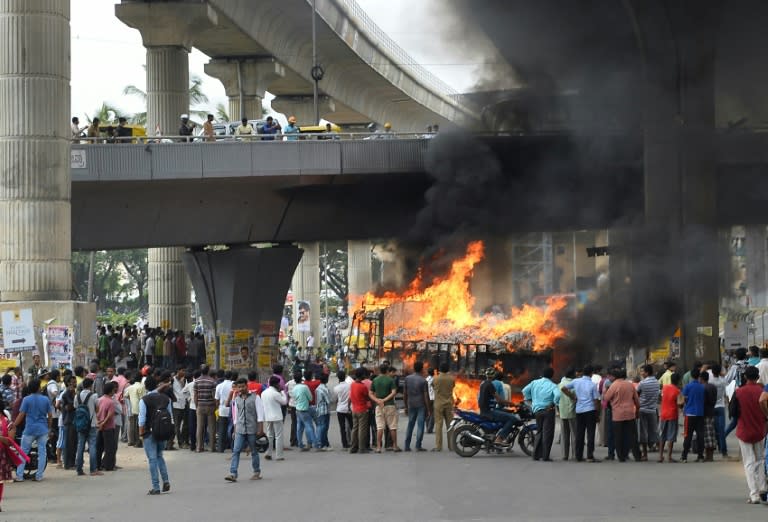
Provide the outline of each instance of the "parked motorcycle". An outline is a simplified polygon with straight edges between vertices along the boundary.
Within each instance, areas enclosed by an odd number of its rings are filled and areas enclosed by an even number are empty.
[[[531,456],[534,448],[537,426],[533,420],[533,413],[526,403],[512,405],[511,412],[517,414],[520,419],[506,438],[503,444],[496,444],[495,440],[498,432],[503,427],[503,423],[490,420],[473,411],[456,409],[456,415],[450,429],[453,429],[453,449],[460,457],[471,457],[475,455],[482,449],[489,453],[503,453],[512,451],[515,441],[526,455]]]

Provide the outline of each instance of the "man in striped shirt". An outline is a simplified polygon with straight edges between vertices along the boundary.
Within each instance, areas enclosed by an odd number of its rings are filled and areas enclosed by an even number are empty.
[[[641,461],[647,461],[648,446],[658,444],[658,409],[660,390],[660,385],[653,373],[653,367],[650,365],[645,365],[641,370],[641,377],[644,379],[638,384],[637,391],[640,405],[639,412],[639,442],[641,449]]]
[[[196,407],[196,418],[197,424],[196,428],[197,453],[204,451],[204,434],[207,421],[207,427],[210,447],[210,451],[214,452],[215,444],[216,423],[215,414],[215,400],[214,396],[216,385],[215,381],[209,375],[210,371],[208,366],[204,366],[200,369],[202,374],[194,383],[194,400]]]

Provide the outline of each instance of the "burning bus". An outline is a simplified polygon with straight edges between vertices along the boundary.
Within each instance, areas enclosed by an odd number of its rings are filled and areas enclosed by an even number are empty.
[[[397,368],[408,370],[416,360],[421,360],[426,366],[438,368],[444,362],[458,375],[456,395],[463,407],[476,406],[476,396],[480,380],[488,367],[496,367],[516,384],[524,384],[552,362],[553,346],[567,334],[557,316],[567,307],[567,299],[557,296],[547,299],[543,306],[524,305],[505,313],[478,314],[473,310],[475,301],[470,291],[470,283],[474,266],[483,259],[483,242],[469,243],[464,257],[453,262],[448,274],[426,282],[418,275],[403,293],[386,292],[382,295],[367,294],[361,298],[351,324],[356,344],[348,344],[348,353],[360,363],[375,364],[387,359]]]

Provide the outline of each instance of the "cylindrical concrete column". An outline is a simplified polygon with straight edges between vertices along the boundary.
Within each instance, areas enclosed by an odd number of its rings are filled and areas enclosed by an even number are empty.
[[[20,0],[0,1],[0,34],[4,35],[4,47],[0,55],[0,177],[0,296],[3,301],[30,300],[68,300],[71,296],[71,229],[69,152],[70,84],[70,9],[68,0],[52,0],[32,2]]]
[[[152,133],[158,124],[163,135],[177,135],[180,123],[180,115],[189,111],[189,61],[187,48],[179,46],[147,47],[147,126]],[[191,324],[191,287],[181,259],[183,248],[149,249],[148,276],[149,318],[150,325],[188,330]]]
[[[768,303],[768,278],[766,261],[767,257],[766,248],[767,244],[766,229],[765,225],[751,225],[746,227],[745,244],[746,254],[747,287],[749,296],[749,305],[752,307],[765,307]]]
[[[319,346],[321,336],[320,321],[321,314],[320,303],[319,243],[313,242],[299,245],[304,251],[302,258],[294,274],[292,285],[294,304],[294,336],[301,346],[306,346],[307,337],[311,333],[315,339],[315,346]],[[303,303],[309,304],[308,321],[306,307]]]
[[[185,249],[177,247],[149,249],[148,260],[149,277],[148,282],[149,304],[149,322],[151,326],[161,326],[165,328],[182,329],[186,331],[190,329],[191,307],[190,303],[191,291],[189,281],[182,260],[181,256]]]
[[[347,246],[348,250],[348,293],[351,301],[356,301],[367,292],[371,291],[373,287],[372,274],[372,246],[370,241],[349,241]]]
[[[187,48],[179,46],[147,47],[147,131],[153,134],[158,124],[163,135],[177,135],[180,124],[180,115],[189,111],[189,61]]]
[[[229,112],[230,121],[239,121],[242,119],[243,115],[250,120],[253,119],[261,119],[263,113],[262,102],[262,98],[258,96],[243,96],[244,113],[240,111],[240,100],[239,96],[233,96],[228,98],[229,104],[228,108]]]

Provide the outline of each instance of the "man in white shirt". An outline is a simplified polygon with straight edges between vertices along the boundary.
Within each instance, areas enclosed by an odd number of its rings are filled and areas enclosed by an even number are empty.
[[[350,407],[350,384],[347,380],[346,372],[342,370],[337,372],[337,376],[339,383],[333,389],[333,398],[335,398],[337,404],[336,409],[341,435],[342,447],[347,450],[350,447],[352,423],[352,415]]]
[[[265,460],[272,460],[273,452],[275,460],[280,461],[284,460],[283,453],[283,416],[282,407],[288,403],[288,398],[284,391],[280,391],[280,378],[276,375],[272,375],[269,380],[269,386],[262,392],[261,397],[262,405],[264,410],[265,432],[269,440],[269,446],[265,456]]]
[[[296,433],[297,427],[297,421],[295,403],[292,392],[297,383],[295,377],[286,383],[286,390],[289,398],[288,405],[288,412],[291,418],[290,443],[290,447],[298,447],[298,442]],[[296,375],[301,376],[301,372],[298,372],[293,375]]]
[[[223,370],[219,370],[219,377],[223,377],[224,380],[216,386],[214,398],[218,409],[219,416],[217,420],[217,451],[222,452],[229,448],[229,436],[228,431],[230,416],[230,409],[229,405],[231,398],[233,383],[231,372],[226,372]]]
[[[182,392],[188,403],[189,407],[189,412],[187,422],[189,437],[189,449],[194,452],[196,449],[196,429],[197,425],[196,410],[196,405],[194,399],[194,382],[201,374],[201,370],[198,369],[194,371],[193,378],[188,380],[182,391]]]
[[[176,399],[172,404],[173,414],[173,419],[175,430],[175,438],[179,448],[185,448],[188,442],[188,427],[186,405],[187,407],[187,399],[184,394],[183,391],[187,383],[186,380],[185,370],[182,368],[177,371],[172,381],[173,394]],[[170,442],[170,447],[173,448],[173,438]]]
[[[764,385],[768,385],[768,349],[764,348],[759,350],[760,360],[756,366],[759,372],[759,376],[758,383]]]

